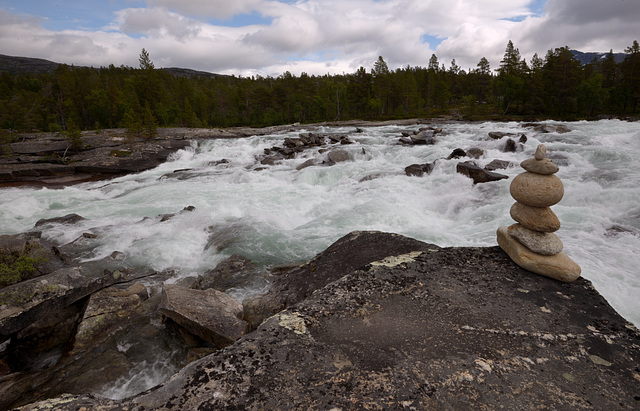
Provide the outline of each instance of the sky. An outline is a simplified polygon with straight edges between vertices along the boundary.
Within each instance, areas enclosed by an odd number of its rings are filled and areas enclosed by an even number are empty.
[[[256,75],[277,77],[287,71],[296,76],[304,72],[311,75],[354,73],[360,66],[370,70],[381,55],[391,70],[408,66],[427,66],[431,56],[435,54],[440,64],[450,68],[453,58],[463,70],[475,69],[482,56],[489,60],[492,69],[498,68],[509,39],[528,62],[535,52],[543,59],[548,50],[565,46],[585,52],[622,52],[640,37],[640,0],[125,0],[0,0],[0,54],[47,59],[59,63],[98,67],[109,65],[139,67],[138,58],[142,49],[147,50],[156,67],[179,67],[216,73],[247,77]]]

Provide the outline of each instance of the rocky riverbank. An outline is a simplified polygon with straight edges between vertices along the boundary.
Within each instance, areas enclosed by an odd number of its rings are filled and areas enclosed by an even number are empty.
[[[242,255],[234,255],[209,271],[176,282],[172,273],[126,266],[124,250],[116,250],[101,260],[79,263],[104,233],[99,229],[85,229],[73,242],[55,244],[40,237],[46,227],[62,230],[84,220],[80,215],[38,221],[30,232],[0,237],[0,250],[14,260],[34,264],[32,278],[0,289],[0,410],[27,404],[24,409],[362,409],[557,408],[600,409],[607,407],[634,409],[640,402],[639,331],[618,315],[584,278],[567,284],[530,273],[514,264],[500,248],[442,248],[399,235],[377,232],[352,232],[309,261],[263,271]],[[295,125],[258,130],[162,130],[154,141],[137,142],[133,148],[121,139],[124,131],[106,130],[94,143],[77,152],[97,167],[89,170],[79,157],[69,161],[69,151],[53,140],[48,154],[40,137],[25,136],[13,149],[26,151],[3,159],[13,162],[5,185],[26,184],[54,187],[146,169],[166,160],[169,153],[196,140],[295,131],[301,126]],[[330,166],[350,158],[344,146],[352,143],[360,126],[377,124],[355,122],[344,124],[357,130],[343,135],[306,130],[257,155],[249,169],[257,171],[302,154],[310,159],[299,167]],[[130,372],[151,353],[160,353],[159,363],[178,374],[159,386],[128,399],[110,400],[92,395]],[[396,135],[398,145],[432,144],[447,137],[445,130],[415,120],[405,123],[416,130]],[[483,168],[470,161],[458,163],[457,171],[479,183],[506,178],[492,170],[515,166],[497,158]],[[272,285],[268,293],[239,302],[223,292],[261,275]],[[39,166],[38,157],[63,158],[68,164],[46,163],[52,166],[74,166],[71,173],[29,175],[19,169]],[[519,150],[527,135],[489,132],[487,138],[499,140],[503,151]],[[161,224],[195,210],[192,206],[175,213],[145,217],[131,226]],[[485,155],[478,147],[460,147],[438,161]],[[419,177],[432,171],[433,163],[406,166],[405,174]],[[206,247],[222,247],[226,237],[212,226]],[[171,173],[179,177],[194,172],[186,169]]]
[[[96,410],[279,409],[508,409],[636,409],[640,401],[640,332],[614,311],[585,278],[567,284],[531,273],[516,266],[500,248],[442,248],[397,235],[377,232],[354,232],[344,237],[306,264],[293,268],[276,277],[272,301],[278,300],[276,313],[232,345],[193,362],[160,386],[128,399],[117,401],[86,395],[67,395],[27,406],[23,410],[74,410],[83,408]]]

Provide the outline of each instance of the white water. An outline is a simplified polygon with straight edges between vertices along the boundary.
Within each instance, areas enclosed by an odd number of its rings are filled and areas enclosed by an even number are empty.
[[[310,167],[297,172],[295,168],[310,156],[319,156],[316,150],[306,151],[302,157],[257,171],[255,158],[264,148],[281,145],[285,137],[296,137],[298,133],[201,142],[189,150],[182,150],[159,168],[105,182],[88,183],[59,190],[13,188],[0,190],[0,235],[29,231],[37,220],[76,213],[88,219],[75,226],[56,226],[44,230],[43,237],[69,243],[88,230],[98,234],[95,248],[84,255],[85,260],[101,259],[116,250],[126,253],[126,265],[176,270],[176,279],[206,271],[236,252],[265,267],[307,260],[352,230],[378,230],[399,233],[441,246],[496,246],[495,232],[499,226],[513,224],[508,212],[513,200],[508,193],[511,179],[523,170],[519,167],[499,171],[510,176],[510,180],[474,185],[470,179],[454,172],[458,160],[439,160],[432,174],[421,178],[405,176],[404,168],[413,163],[424,163],[447,157],[454,148],[481,147],[486,153],[479,161],[482,166],[496,158],[518,163],[531,156],[539,143],[544,143],[550,153],[560,153],[570,161],[557,173],[564,183],[565,197],[553,208],[563,225],[557,233],[564,242],[565,252],[582,267],[582,273],[621,315],[640,326],[640,192],[640,123],[611,121],[565,123],[572,131],[566,134],[540,134],[511,123],[445,124],[436,146],[397,146],[401,130],[413,131],[418,127],[365,127],[363,133],[353,133],[353,128],[325,128],[322,132],[349,133],[356,144],[339,147],[352,153],[354,160],[329,167]],[[505,140],[490,140],[489,131],[524,133],[529,137],[523,152],[501,153]],[[264,290],[265,281],[258,279],[248,288],[231,290],[238,299]],[[229,244],[220,251],[206,247],[211,232],[225,238]],[[165,222],[143,218],[181,211],[185,206],[195,206],[195,211],[185,212]],[[607,236],[607,229],[616,224],[633,231]],[[229,159],[229,164],[209,165],[220,159]],[[358,182],[371,174],[380,174],[379,178]],[[192,171],[170,174],[184,168]]]

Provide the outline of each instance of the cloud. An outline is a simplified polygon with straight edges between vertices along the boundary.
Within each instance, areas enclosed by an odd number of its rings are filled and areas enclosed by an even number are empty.
[[[153,8],[149,9],[141,8],[131,8],[116,12],[116,23],[110,27],[119,30],[129,35],[142,34],[147,36],[160,38],[169,37],[184,41],[195,38],[199,34],[201,27],[201,23],[196,20],[188,18],[161,8]]]
[[[536,51],[542,58],[550,50],[565,46],[586,52],[591,51],[605,52],[612,49],[616,52],[621,52],[632,43],[638,33],[638,20],[640,16],[640,2],[625,0],[610,0],[605,2],[596,0],[549,0],[546,5],[544,14],[539,17],[535,17],[525,20],[513,33],[514,44],[524,53],[531,55]]]
[[[480,58],[486,57],[494,69],[498,67],[508,41],[512,40],[529,61],[534,52],[542,56],[551,48],[567,46],[585,51],[623,51],[634,39],[626,36],[637,32],[637,18],[640,14],[640,2],[628,0],[547,0],[542,13],[538,13],[546,0],[247,0],[226,1],[146,0],[147,7],[121,9],[114,13],[111,23],[99,30],[70,30],[54,31],[45,29],[41,20],[0,10],[0,53],[38,57],[68,63],[98,66],[112,64],[137,66],[140,49],[147,48],[156,67],[178,66],[226,74],[276,76],[284,72],[318,74],[355,72],[360,66],[370,69],[378,56],[382,56],[391,69],[407,66],[426,66],[432,53],[447,67],[453,59],[464,69],[475,68]],[[262,17],[253,24],[228,28],[219,21],[239,14]],[[443,41],[434,43],[435,51],[426,39],[437,38]]]
[[[256,9],[263,0],[172,0],[147,0],[148,5],[159,6],[181,13],[191,16],[204,16],[222,19],[226,19],[238,14],[247,14]]]

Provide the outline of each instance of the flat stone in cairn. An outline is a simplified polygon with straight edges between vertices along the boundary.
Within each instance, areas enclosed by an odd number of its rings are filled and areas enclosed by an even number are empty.
[[[546,233],[551,233],[557,231],[561,225],[559,220],[555,213],[548,207],[533,207],[527,206],[518,202],[515,202],[510,209],[510,214],[512,218],[523,226],[531,230]]]
[[[497,231],[497,236],[498,244],[517,265],[529,271],[558,280],[565,282],[571,282],[577,279],[581,273],[581,268],[567,255],[563,252],[550,256],[546,256],[534,253],[509,234],[507,227],[500,227]]]
[[[527,171],[535,174],[544,175],[551,175],[556,173],[559,171],[559,167],[549,159],[547,158],[542,160],[530,159],[525,160],[519,165]]]
[[[519,224],[515,224],[508,227],[509,234],[516,239],[523,245],[531,251],[541,255],[554,255],[560,253],[563,248],[563,244],[559,237],[552,233],[547,233],[535,231],[527,228]]]

